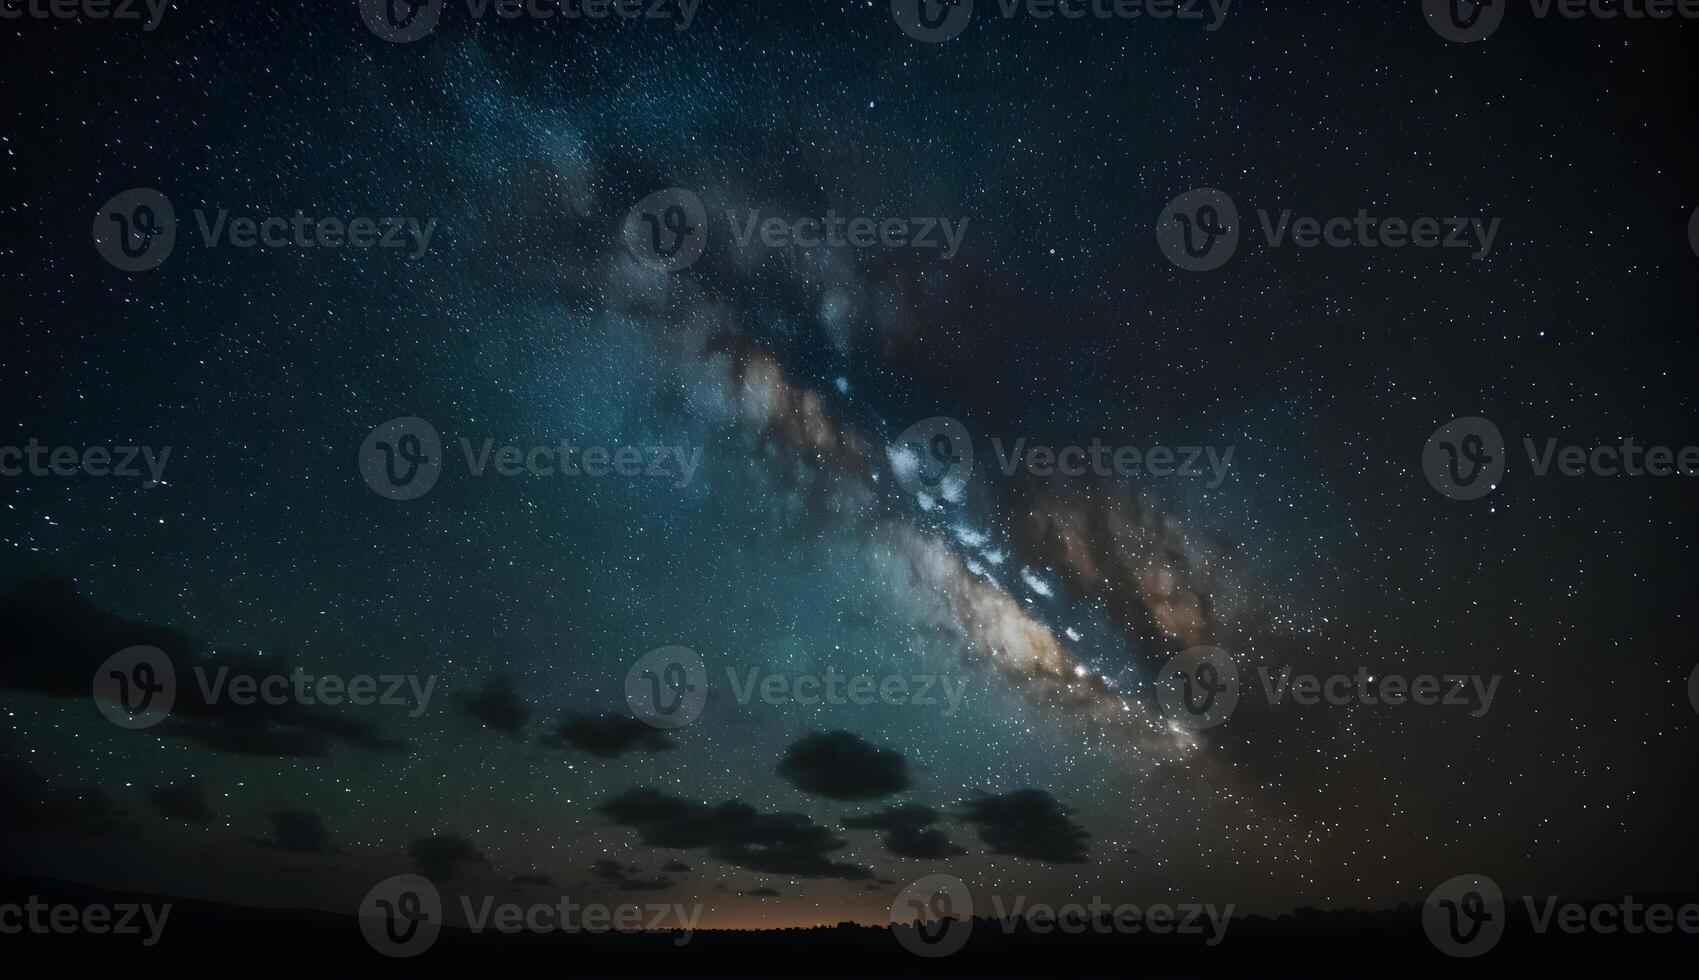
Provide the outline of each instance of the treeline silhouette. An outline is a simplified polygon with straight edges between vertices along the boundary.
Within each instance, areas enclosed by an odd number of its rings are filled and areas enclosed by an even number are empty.
[[[1282,975],[1300,976],[1611,975],[1689,975],[1699,953],[1699,936],[1534,934],[1522,903],[1511,904],[1504,938],[1488,955],[1473,959],[1448,958],[1429,945],[1416,904],[1375,912],[1302,909],[1289,915],[1234,917],[1219,945],[1206,946],[1207,936],[1114,932],[1108,919],[1070,919],[1077,934],[986,917],[974,919],[966,942],[955,954],[929,959],[908,951],[891,928],[856,924],[751,931],[703,930],[693,933],[478,933],[446,927],[427,953],[401,960],[379,954],[365,942],[355,916],[305,910],[259,909],[162,896],[120,893],[49,879],[0,878],[0,905],[36,896],[46,903],[172,903],[173,909],[156,947],[144,948],[137,936],[0,934],[0,959],[8,976],[130,975],[467,975],[548,975],[556,977],[731,976],[876,974],[882,977],[953,975],[1000,976],[1064,970],[1071,977]],[[1699,896],[1644,896],[1639,901],[1685,905]],[[922,927],[936,937],[940,923]]]

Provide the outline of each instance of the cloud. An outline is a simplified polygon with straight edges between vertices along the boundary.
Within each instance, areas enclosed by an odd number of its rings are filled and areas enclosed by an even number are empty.
[[[662,866],[661,871],[671,873],[682,873],[691,871],[691,866],[678,861],[671,861]]]
[[[539,739],[544,744],[557,748],[570,746],[601,758],[616,758],[629,751],[658,752],[672,749],[677,746],[665,733],[630,716],[610,713],[599,716],[570,712],[554,732]]]
[[[311,812],[292,809],[274,810],[270,816],[273,832],[272,840],[257,840],[261,845],[292,853],[309,854],[329,852],[331,843],[330,836],[321,817]]]
[[[516,740],[521,739],[532,714],[531,708],[519,695],[516,684],[511,676],[497,674],[487,679],[479,692],[473,695],[460,695],[456,700],[463,710],[488,728]]]
[[[981,839],[995,853],[1055,864],[1084,863],[1088,861],[1089,833],[1069,817],[1075,810],[1060,804],[1050,793],[1034,789],[1023,789],[1008,794],[992,795],[981,794],[968,802],[959,816],[961,822],[976,825]]]
[[[843,730],[826,733],[811,733],[791,745],[775,770],[779,775],[803,791],[834,799],[849,800],[879,798],[908,789],[910,783],[905,757],[896,751],[878,748],[859,736]]]
[[[191,777],[155,790],[150,796],[150,800],[161,814],[169,818],[199,824],[209,824],[217,818],[207,798],[205,786],[198,778]]]
[[[778,897],[782,897],[782,893],[769,887],[762,886],[751,889],[740,894],[746,897],[767,898]]]
[[[415,841],[408,845],[407,851],[419,873],[432,882],[441,883],[463,877],[462,865],[480,864],[487,868],[494,867],[486,856],[476,848],[470,840],[458,835],[440,835]]]
[[[327,757],[335,741],[378,751],[406,751],[405,743],[386,737],[376,723],[291,699],[276,705],[257,698],[252,704],[239,704],[227,696],[208,699],[196,674],[203,673],[209,686],[237,674],[290,675],[298,666],[291,657],[264,657],[232,650],[217,650],[203,657],[197,643],[180,630],[118,619],[82,597],[67,581],[50,580],[25,583],[0,596],[0,689],[30,691],[60,698],[92,697],[93,676],[107,658],[131,646],[152,646],[166,654],[176,671],[175,698],[169,718],[149,731],[156,736],[185,738],[217,751],[239,755],[285,757]]]
[[[596,808],[617,825],[635,829],[643,843],[654,847],[678,850],[703,850],[716,860],[757,871],[808,878],[834,878],[860,881],[872,877],[867,868],[829,860],[828,856],[847,844],[803,814],[787,812],[762,814],[748,804],[734,800],[711,806],[667,794],[652,788],[634,786]]]
[[[518,874],[511,879],[514,884],[530,887],[551,888],[556,887],[552,876],[544,875]]]
[[[85,836],[126,838],[139,836],[139,827],[121,807],[103,790],[91,787],[72,788],[54,783],[23,759],[13,757],[10,737],[0,732],[0,837],[12,831],[70,834]]]
[[[932,860],[967,854],[966,850],[952,843],[944,832],[931,827],[941,816],[935,809],[922,806],[910,805],[889,808],[883,811],[859,817],[846,818],[843,822],[845,828],[878,830],[886,832],[885,847],[891,854],[912,859]]]
[[[657,891],[674,887],[676,882],[665,876],[645,878],[634,877],[643,870],[636,866],[624,866],[619,862],[602,858],[595,860],[591,873],[598,879],[615,883],[617,891],[628,892]],[[674,861],[669,868],[678,864]]]

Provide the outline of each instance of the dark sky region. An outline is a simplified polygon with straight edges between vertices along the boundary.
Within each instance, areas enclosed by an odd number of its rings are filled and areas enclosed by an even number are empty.
[[[646,23],[473,22],[452,2],[432,37],[405,45],[374,38],[349,3],[178,3],[157,30],[24,19],[0,23],[0,182],[7,331],[0,353],[0,444],[172,446],[163,486],[116,478],[0,477],[0,813],[6,870],[237,903],[346,909],[383,876],[420,869],[455,891],[701,901],[711,928],[883,920],[901,884],[942,869],[989,893],[1035,900],[1210,901],[1252,910],[1392,907],[1466,871],[1491,875],[1508,894],[1645,895],[1695,886],[1694,485],[1686,479],[1533,478],[1524,466],[1481,502],[1448,501],[1422,475],[1423,443],[1453,417],[1491,417],[1511,439],[1695,444],[1695,293],[1692,23],[1538,21],[1518,13],[1486,44],[1449,44],[1407,2],[1235,3],[1218,31],[1193,23],[976,19],[956,41],[926,45],[901,33],[883,1],[704,2],[686,32]],[[242,710],[185,699],[161,727],[129,732],[103,719],[89,693],[95,664],[137,641],[210,663],[438,678],[429,708]],[[1168,728],[1152,683],[1169,656],[1203,642],[1234,651],[1251,690],[1253,667],[1501,676],[1492,711],[1272,706],[1248,696],[1228,724],[1194,736]],[[1503,227],[1484,261],[1453,250],[1271,249],[1254,233],[1258,207],[1308,214],[1490,215]],[[205,248],[194,209],[440,220],[425,253]],[[723,211],[816,215],[966,218],[961,251],[736,248]],[[456,454],[460,437],[523,445],[700,447],[693,480],[472,477]],[[1235,447],[1227,478],[1005,478],[991,446],[1030,443]],[[943,675],[967,683],[959,706],[738,704],[725,672]],[[1245,214],[1246,243],[1218,273],[1182,272],[1158,250],[1152,226],[1168,201],[1197,186],[1226,190]],[[181,238],[161,268],[129,275],[101,261],[89,225],[104,201],[132,187],[157,187],[177,205]],[[711,214],[707,253],[689,270],[660,273],[636,261],[620,233],[632,204],[669,186],[695,190]],[[628,716],[626,672],[644,652],[676,643],[702,655],[713,691],[695,724],[663,732]],[[915,421],[960,419],[980,459],[959,501],[923,502],[895,485],[887,448]],[[448,464],[432,493],[400,503],[368,489],[358,455],[374,426],[416,415],[442,431]]]

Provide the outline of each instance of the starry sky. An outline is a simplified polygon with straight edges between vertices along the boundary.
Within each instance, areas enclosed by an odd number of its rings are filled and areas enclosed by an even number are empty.
[[[159,27],[29,20],[3,22],[0,275],[11,311],[0,356],[0,444],[172,446],[165,479],[0,477],[0,823],[7,871],[239,903],[347,910],[383,876],[419,869],[459,890],[701,901],[710,928],[883,921],[903,883],[942,869],[987,892],[1042,900],[1213,901],[1256,911],[1393,907],[1465,871],[1489,874],[1510,893],[1641,894],[1695,887],[1699,717],[1689,699],[1695,487],[1686,480],[1511,478],[1483,501],[1448,501],[1422,475],[1422,446],[1448,420],[1485,415],[1513,438],[1694,445],[1698,258],[1686,235],[1699,193],[1691,157],[1693,24],[1516,20],[1482,45],[1447,43],[1410,3],[1237,1],[1223,25],[977,18],[959,39],[930,45],[904,35],[883,0],[703,3],[688,31],[640,22],[476,21],[453,2],[430,38],[396,45],[372,36],[350,3],[177,3]],[[191,710],[156,730],[124,731],[97,712],[86,680],[122,638],[205,661],[437,678],[429,709]],[[1196,187],[1221,187],[1241,205],[1310,214],[1489,215],[1503,220],[1494,252],[1270,249],[1257,239],[1212,274],[1176,269],[1152,229],[1167,202]],[[1492,711],[1273,706],[1249,696],[1221,728],[1177,733],[1157,710],[1154,681],[1168,658],[1202,643],[1232,651],[1251,685],[1257,664],[1316,671],[1500,675]],[[937,216],[969,221],[960,251],[738,248],[722,215]],[[205,247],[193,213],[437,218],[425,252]],[[473,476],[455,454],[459,438],[505,444],[700,448],[692,480]],[[1003,476],[991,446],[1030,443],[1234,447],[1226,479]],[[944,676],[967,685],[959,708],[738,703],[727,672]],[[88,232],[104,201],[137,186],[169,195],[181,226],[176,251],[158,270],[128,274],[103,262]],[[698,652],[714,687],[697,722],[669,732],[631,724],[625,677],[639,656],[669,644]],[[411,416],[433,423],[449,457],[438,485],[416,501],[385,500],[363,481],[358,453],[375,426]],[[676,273],[646,267],[621,238],[632,204],[665,187],[698,193],[711,219],[706,254]],[[959,419],[980,459],[955,499],[920,499],[894,479],[892,445],[913,423]],[[772,839],[693,837],[673,825],[731,800]]]

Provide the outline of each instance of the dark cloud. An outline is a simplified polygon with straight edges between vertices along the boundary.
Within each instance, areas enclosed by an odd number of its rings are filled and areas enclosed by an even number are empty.
[[[91,787],[69,787],[56,784],[23,759],[14,757],[9,737],[0,733],[0,837],[11,831],[23,831],[105,837],[134,837],[140,835],[139,827],[121,807],[103,790]],[[4,849],[0,849],[0,864],[3,860]]]
[[[1084,863],[1088,861],[1089,833],[1069,816],[1075,811],[1061,804],[1049,793],[1034,789],[1024,789],[1001,795],[980,795],[969,801],[958,816],[962,822],[976,825],[981,839],[994,853],[1058,864]]]
[[[782,897],[782,893],[772,888],[771,887],[757,887],[741,893],[745,897],[769,898],[772,897]]]
[[[544,744],[558,748],[572,747],[602,758],[615,758],[629,751],[658,752],[673,749],[676,745],[664,732],[628,715],[613,714],[595,715],[572,713],[565,718],[554,732],[539,739]]]
[[[690,866],[678,861],[671,861],[662,866],[661,871],[671,873],[685,873],[691,870]]]
[[[521,874],[515,876],[511,879],[514,884],[530,887],[549,888],[556,887],[552,876],[540,875]]]
[[[464,876],[462,865],[480,864],[487,868],[493,866],[485,855],[477,849],[470,840],[458,835],[442,835],[413,841],[407,850],[418,872],[430,881],[439,883],[454,880]]]
[[[166,654],[176,671],[175,698],[169,718],[149,731],[156,736],[185,738],[217,751],[240,755],[286,757],[326,757],[335,741],[379,751],[405,751],[405,743],[388,738],[376,723],[290,698],[278,705],[256,698],[252,704],[238,704],[218,683],[239,674],[266,676],[292,674],[298,663],[289,657],[264,657],[232,650],[216,650],[203,657],[196,642],[179,630],[119,619],[80,596],[69,583],[53,580],[27,582],[0,596],[0,689],[31,691],[61,698],[91,697],[95,671],[112,655],[131,646],[151,646]],[[209,699],[197,677],[198,667],[216,695]]]
[[[896,751],[878,748],[856,734],[844,731],[826,733],[813,732],[790,745],[776,770],[779,775],[803,791],[830,798],[849,800],[879,798],[908,789],[910,783],[905,757]]]
[[[287,852],[304,854],[329,852],[331,848],[330,836],[321,817],[312,812],[294,809],[277,809],[270,816],[273,832],[272,839],[255,841],[263,845]]]
[[[762,872],[812,878],[868,879],[872,875],[863,867],[829,860],[827,856],[843,848],[847,843],[802,814],[785,812],[763,814],[742,801],[729,801],[713,806],[679,798],[651,788],[640,787],[627,790],[597,808],[615,824],[635,829],[643,843],[654,847],[678,850],[703,850],[718,861]]]
[[[327,757],[334,741],[366,749],[390,752],[405,751],[405,743],[386,737],[378,725],[365,717],[353,717],[316,705],[303,704],[291,698],[278,705],[256,699],[252,704],[241,704],[226,696],[209,701],[192,671],[178,675],[177,697],[169,718],[155,729],[162,736],[187,738],[215,750],[239,755],[291,757]],[[221,650],[194,665],[204,670],[210,684],[217,684],[220,677],[288,675],[296,669],[296,663],[288,658],[264,657],[239,651]]]
[[[939,859],[967,854],[964,849],[952,843],[944,832],[932,827],[941,817],[939,812],[928,807],[911,805],[888,808],[883,811],[859,817],[846,818],[842,823],[846,828],[879,830],[886,832],[885,847],[893,855],[916,859]]]
[[[150,800],[161,814],[169,818],[205,825],[217,818],[208,800],[204,784],[197,778],[191,777],[155,790],[150,796]]]
[[[54,579],[27,581],[0,595],[0,689],[31,691],[61,698],[91,697],[94,673],[110,656],[130,646],[152,646],[164,651],[179,667],[192,661],[195,645],[186,634],[174,629],[118,619],[82,597],[70,582]]]
[[[531,706],[520,697],[514,678],[506,675],[494,675],[487,679],[479,692],[474,695],[461,695],[456,701],[467,713],[487,727],[516,740],[521,739],[532,714]]]
[[[600,858],[595,860],[591,873],[598,879],[614,883],[618,891],[627,892],[658,891],[674,887],[676,882],[664,875],[650,878],[635,878],[643,870],[636,866],[625,866],[616,861]]]

